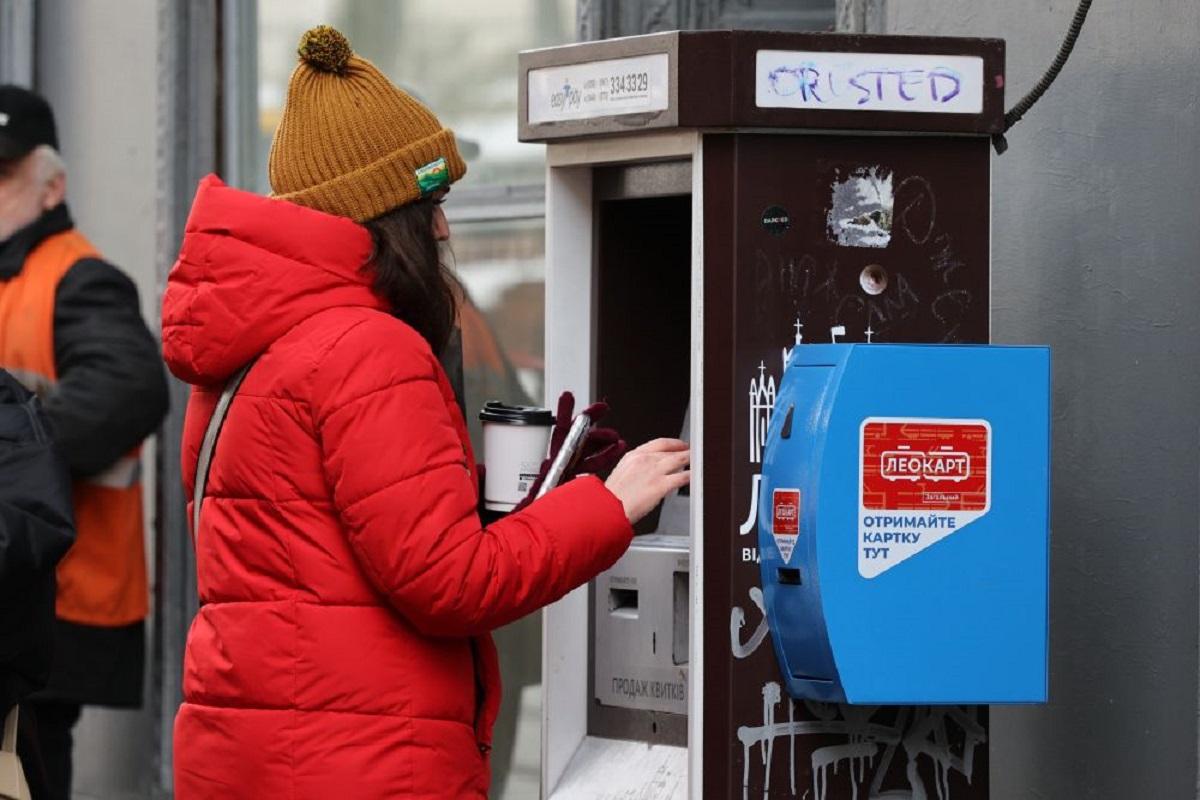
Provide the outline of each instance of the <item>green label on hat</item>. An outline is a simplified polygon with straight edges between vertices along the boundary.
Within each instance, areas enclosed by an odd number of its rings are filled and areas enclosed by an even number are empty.
[[[450,183],[450,178],[448,166],[444,157],[439,158],[419,168],[415,172],[418,188],[422,195],[427,195],[439,189],[448,187]]]

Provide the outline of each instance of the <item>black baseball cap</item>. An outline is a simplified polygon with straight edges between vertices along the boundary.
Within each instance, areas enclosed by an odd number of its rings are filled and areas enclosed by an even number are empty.
[[[0,160],[10,160],[22,157],[40,145],[48,145],[58,150],[58,140],[53,112],[48,102],[35,92],[13,84],[0,85]]]

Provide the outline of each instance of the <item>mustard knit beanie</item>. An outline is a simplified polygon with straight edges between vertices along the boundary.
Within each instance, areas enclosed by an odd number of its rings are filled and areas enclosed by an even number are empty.
[[[453,136],[425,106],[395,86],[370,62],[354,54],[346,38],[330,26],[319,26],[304,33],[297,48],[301,60],[291,75],[285,107],[271,147],[268,172],[274,197],[362,222],[419,199],[461,178],[467,172]]]

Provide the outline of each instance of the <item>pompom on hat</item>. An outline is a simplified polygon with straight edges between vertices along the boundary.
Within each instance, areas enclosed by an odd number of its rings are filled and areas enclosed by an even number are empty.
[[[324,24],[304,33],[297,48],[301,60],[291,75],[284,111],[272,144],[267,171],[274,197],[362,223],[442,189],[463,176],[467,167],[459,154],[453,132],[443,127],[430,110],[393,84],[370,62],[356,55],[344,35]]]

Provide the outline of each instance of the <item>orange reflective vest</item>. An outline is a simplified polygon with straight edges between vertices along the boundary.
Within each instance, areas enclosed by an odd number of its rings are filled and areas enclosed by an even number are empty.
[[[76,541],[58,566],[57,617],[79,624],[107,627],[124,626],[144,619],[148,610],[148,587],[144,543],[139,453],[136,449],[98,475],[73,482],[73,496],[77,535]],[[54,357],[54,305],[59,281],[76,262],[99,254],[83,235],[72,229],[48,236],[31,251],[17,276],[0,284],[0,366],[42,397],[54,389],[58,378]]]

